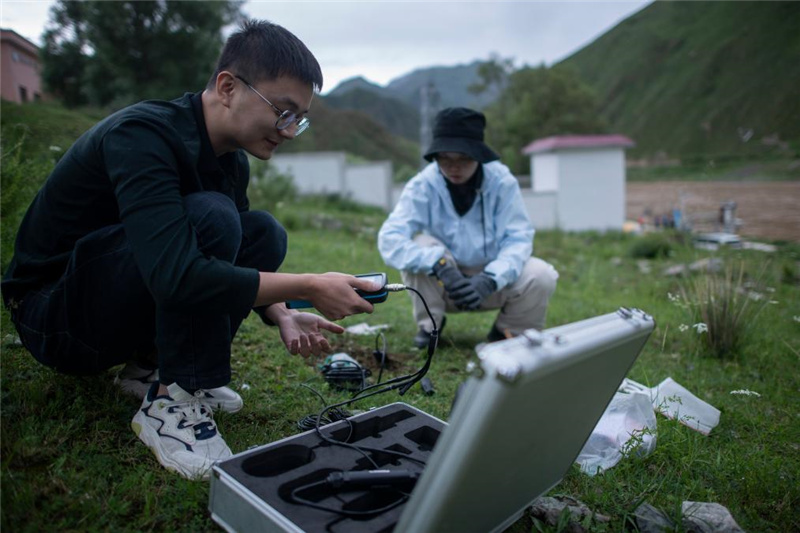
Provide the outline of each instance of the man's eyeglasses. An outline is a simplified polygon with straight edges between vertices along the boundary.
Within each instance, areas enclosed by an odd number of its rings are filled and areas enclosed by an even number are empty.
[[[294,124],[296,127],[294,134],[295,137],[304,132],[310,125],[310,120],[306,117],[297,118],[296,113],[289,110],[282,111],[259,92],[246,80],[237,74],[235,77],[242,81],[246,86],[254,92],[271,107],[278,116],[275,125],[278,130],[283,130]]]

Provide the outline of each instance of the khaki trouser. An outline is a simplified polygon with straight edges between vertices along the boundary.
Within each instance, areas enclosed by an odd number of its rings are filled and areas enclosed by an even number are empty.
[[[555,290],[558,273],[552,265],[536,257],[531,257],[526,262],[520,275],[516,281],[486,297],[478,310],[501,309],[494,324],[502,332],[508,331],[511,335],[518,335],[527,329],[534,328],[540,330],[544,328],[548,302]],[[425,273],[414,273],[407,271],[401,271],[403,283],[416,289],[422,294],[439,327],[446,312],[461,312],[455,306],[436,277]],[[420,328],[431,331],[433,326],[419,297],[409,293],[412,298],[415,320]],[[420,234],[415,238],[415,242],[423,246],[443,245],[438,240],[428,235]],[[481,272],[481,268],[470,269],[459,267],[464,274],[471,275]],[[453,257],[446,251],[445,256]]]

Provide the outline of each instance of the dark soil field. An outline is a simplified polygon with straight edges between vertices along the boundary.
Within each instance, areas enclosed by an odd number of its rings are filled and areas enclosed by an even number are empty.
[[[693,229],[701,231],[722,231],[719,222],[721,205],[730,200],[736,203],[735,217],[742,220],[737,232],[741,237],[760,240],[800,242],[800,181],[766,182],[726,181],[696,182],[661,181],[644,183],[627,183],[626,216],[629,220],[638,220],[643,215],[648,222],[655,217],[669,214],[677,207],[691,221]]]

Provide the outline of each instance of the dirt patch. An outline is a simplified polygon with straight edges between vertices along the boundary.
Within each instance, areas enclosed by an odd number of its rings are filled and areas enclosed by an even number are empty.
[[[671,213],[674,208],[680,208],[694,222],[693,227],[700,231],[717,231],[722,229],[718,225],[720,205],[728,201],[734,201],[737,205],[735,215],[742,223],[738,231],[738,235],[755,239],[778,240],[800,242],[800,182],[759,182],[725,181],[703,182],[661,181],[644,183],[628,183],[626,189],[626,218],[635,220],[644,215],[659,216]]]
[[[349,355],[365,368],[371,371],[373,379],[377,378],[380,368],[380,359],[372,353],[377,349],[371,337],[352,337],[348,335],[338,337],[329,337],[332,346],[331,353],[343,352]],[[384,364],[384,372],[389,372],[393,376],[414,372],[424,364],[424,352],[395,352],[388,350],[388,352],[383,360]],[[320,361],[308,364],[316,366]],[[382,380],[388,379],[385,373]],[[382,345],[376,346],[382,349]]]

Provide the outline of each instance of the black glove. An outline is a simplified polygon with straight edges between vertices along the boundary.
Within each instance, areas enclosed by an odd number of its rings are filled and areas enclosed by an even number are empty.
[[[463,288],[466,284],[466,278],[453,262],[443,257],[437,261],[433,267],[433,274],[440,280],[449,296],[455,290]]]
[[[478,309],[486,297],[496,291],[497,286],[495,281],[488,275],[484,273],[482,273],[466,278],[468,283],[449,294],[451,298],[459,309],[464,310],[473,310]]]

